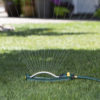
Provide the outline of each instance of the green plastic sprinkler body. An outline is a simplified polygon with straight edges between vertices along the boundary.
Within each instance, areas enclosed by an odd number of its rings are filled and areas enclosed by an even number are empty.
[[[26,74],[25,79],[27,80],[40,81],[47,81],[51,82],[58,81],[64,81],[65,79],[65,81],[77,79],[83,79],[94,80],[100,82],[100,79],[90,77],[84,76],[77,76],[73,74],[72,74],[69,72],[68,72],[65,74],[60,75],[58,76],[52,73],[44,71],[40,72],[38,72],[30,76],[31,75]],[[37,77],[37,75],[41,75],[42,74],[47,74],[51,76],[53,77]]]

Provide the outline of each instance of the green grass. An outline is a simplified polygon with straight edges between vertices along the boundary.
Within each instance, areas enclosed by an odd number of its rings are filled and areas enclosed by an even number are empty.
[[[87,80],[78,80],[59,82],[52,83],[50,82],[42,83],[44,82],[32,82],[24,80],[24,77],[26,73],[32,74],[33,73],[44,70],[52,72],[58,75],[68,72],[68,71],[74,73],[78,75],[83,75],[100,78],[100,22],[70,22],[72,23],[56,24],[35,24],[15,25],[16,29],[15,32],[1,32],[0,35],[0,100],[100,100],[100,83],[98,82]]]

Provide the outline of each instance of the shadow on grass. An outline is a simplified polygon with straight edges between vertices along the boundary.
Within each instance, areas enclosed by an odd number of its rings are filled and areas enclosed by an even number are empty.
[[[42,36],[40,35],[47,36],[55,36],[68,35],[82,35],[86,34],[84,35],[90,34],[94,34],[97,32],[61,32],[61,29],[60,32],[55,32],[55,30],[50,28],[37,28],[35,29],[26,29],[19,31],[11,32],[7,31],[9,32],[0,32],[0,35],[11,36],[28,36],[33,35]]]
[[[32,74],[38,71],[49,71],[54,73],[58,75],[66,72],[69,71],[73,73],[84,75],[99,77],[100,79],[100,70],[99,72],[100,66],[100,50],[93,50],[95,51],[89,50],[63,50],[58,49],[54,50],[43,50],[31,51],[27,50],[21,51],[16,51],[6,52],[2,54],[0,54],[0,82],[3,82],[1,83],[6,84],[11,81],[18,80],[18,79],[21,80],[25,79],[23,78],[26,73]]]

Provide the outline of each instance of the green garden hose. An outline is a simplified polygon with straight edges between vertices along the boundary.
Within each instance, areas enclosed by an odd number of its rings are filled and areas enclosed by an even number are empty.
[[[70,80],[77,79],[85,79],[92,80],[100,82],[100,79],[95,78],[91,77],[83,76],[77,76],[73,74],[70,74],[70,72],[68,72],[65,74],[60,75],[58,76],[52,73],[44,71],[40,72],[38,72],[32,75],[31,76],[27,74],[25,77],[26,80],[41,81],[47,81],[51,82],[58,81]],[[53,77],[37,77],[37,75],[41,75],[42,74],[47,74],[51,76]]]

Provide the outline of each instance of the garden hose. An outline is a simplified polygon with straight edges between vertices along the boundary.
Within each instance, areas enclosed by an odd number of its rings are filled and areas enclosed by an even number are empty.
[[[77,76],[73,74],[72,74],[69,72],[65,73],[67,74],[62,74],[58,76],[50,72],[42,71],[43,72],[38,72],[30,76],[31,75],[26,74],[25,79],[27,80],[40,81],[47,81],[51,82],[58,81],[70,80],[79,79],[85,79],[92,80],[100,82],[100,79],[95,78],[86,76]],[[53,77],[37,77],[37,75],[41,75],[42,74],[46,74],[51,76]]]

